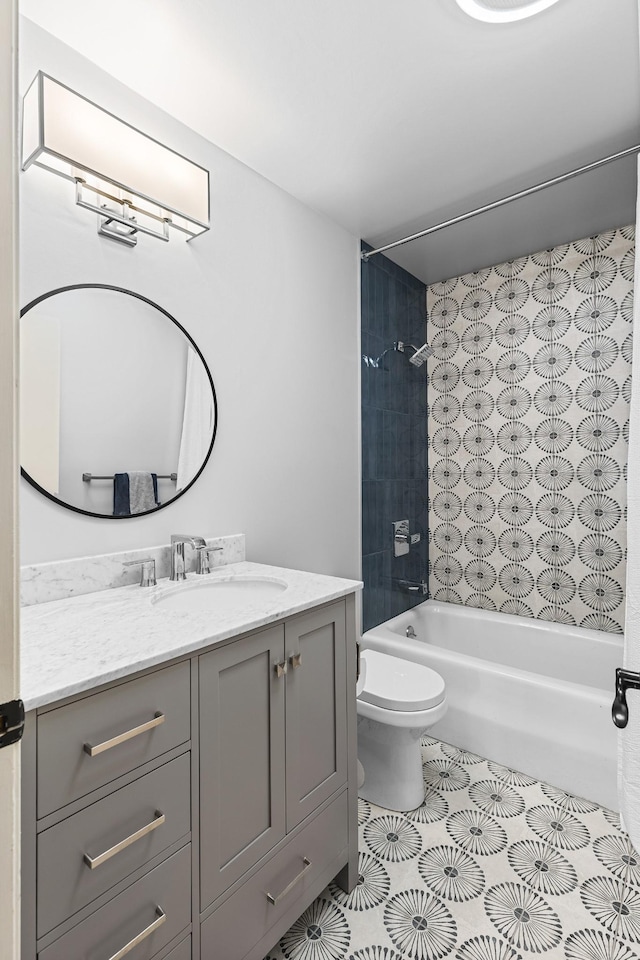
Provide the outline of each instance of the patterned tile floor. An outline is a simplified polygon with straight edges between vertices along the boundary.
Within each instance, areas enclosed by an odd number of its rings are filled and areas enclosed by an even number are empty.
[[[264,960],[525,960],[536,955],[553,960],[640,960],[640,857],[635,853],[615,813],[500,765],[426,737],[423,752],[426,798],[423,807],[406,814],[394,813],[360,800],[360,883],[349,896],[331,884],[303,914]]]

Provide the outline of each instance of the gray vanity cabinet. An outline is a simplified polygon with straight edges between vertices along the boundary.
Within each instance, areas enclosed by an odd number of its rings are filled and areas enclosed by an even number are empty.
[[[346,632],[344,604],[340,603],[298,617],[285,624],[285,651],[288,669],[286,681],[286,810],[287,833],[295,827],[346,782],[347,771],[346,658]]]
[[[284,627],[280,625],[201,656],[199,666],[200,746],[201,910],[210,904],[274,846],[285,835],[285,752],[284,748],[285,694],[284,674],[278,678],[275,666],[284,660]]]
[[[357,879],[357,811],[355,773],[355,633],[350,599],[337,601],[288,619],[283,625],[240,640],[226,648],[212,651],[200,657],[200,764],[201,960],[260,960],[319,893],[336,875],[345,888],[353,888]]]
[[[23,960],[214,960],[260,960],[332,879],[351,890],[357,881],[356,716],[355,596],[351,594],[250,633],[195,650],[191,655],[28,713],[23,750]]]
[[[116,957],[161,958],[188,939],[191,933],[192,901],[192,825],[191,758],[192,666],[188,659],[52,706],[28,714],[22,753],[23,794],[22,828],[23,960],[111,960]]]
[[[201,910],[207,907],[283,838],[347,782],[347,727],[345,606],[342,601],[292,619],[283,624],[200,657],[200,758]]]

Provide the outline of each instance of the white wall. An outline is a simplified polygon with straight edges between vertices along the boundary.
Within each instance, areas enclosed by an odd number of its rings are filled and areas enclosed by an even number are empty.
[[[191,243],[141,238],[135,251],[97,237],[95,216],[74,206],[72,185],[34,167],[22,175],[21,304],[54,287],[81,282],[113,283],[139,292],[165,307],[193,336],[210,366],[218,397],[218,434],[210,462],[192,491],[154,516],[116,521],[83,517],[49,502],[23,481],[21,493],[22,563],[31,563],[167,542],[172,531],[211,535],[245,532],[249,559],[353,577],[360,571],[358,239],[297,201],[142,98],[28,21],[21,21],[21,84],[23,92],[39,68],[211,170],[212,231]],[[194,77],[194,95],[217,97],[225,92],[200,90]]]

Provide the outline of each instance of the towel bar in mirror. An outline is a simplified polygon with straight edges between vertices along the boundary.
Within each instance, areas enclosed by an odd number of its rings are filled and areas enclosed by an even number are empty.
[[[217,427],[217,400],[210,370],[199,347],[181,324],[167,310],[135,291],[109,285],[86,283],[53,289],[29,302],[21,311],[20,438],[23,477],[36,489],[51,500],[74,511],[94,517],[121,519],[153,513],[180,497],[196,482],[211,454]],[[159,505],[146,509],[145,500],[132,497],[123,514],[121,499],[114,517],[114,483],[91,483],[95,480],[114,480],[114,474],[154,474]]]

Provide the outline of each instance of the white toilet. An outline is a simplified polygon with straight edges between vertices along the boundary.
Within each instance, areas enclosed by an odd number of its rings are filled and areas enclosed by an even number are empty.
[[[362,798],[389,809],[403,811],[415,809],[423,803],[424,795],[421,748],[421,739],[428,728],[443,717],[447,709],[444,680],[437,672],[425,666],[382,652],[366,649],[361,652],[361,661],[364,665],[364,683],[360,685],[357,701],[358,725],[358,758],[364,769],[364,782],[358,792]]]

